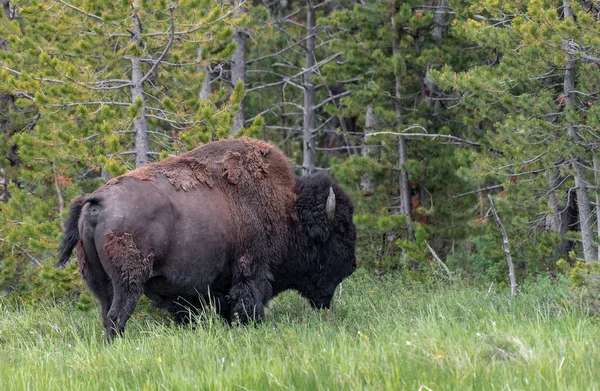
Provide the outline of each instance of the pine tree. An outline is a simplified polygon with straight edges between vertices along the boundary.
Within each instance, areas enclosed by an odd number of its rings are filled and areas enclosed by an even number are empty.
[[[234,109],[242,98],[242,89],[238,86],[230,96],[219,88],[205,100],[200,95],[206,75],[199,66],[198,52],[202,52],[201,65],[223,63],[233,52],[231,11],[211,0],[183,1],[176,6],[163,1],[137,1],[130,2],[106,2],[86,1],[45,4],[34,1],[24,1],[12,9],[15,15],[0,26],[0,34],[9,45],[0,54],[2,91],[14,97],[14,108],[35,118],[26,125],[20,121],[20,130],[7,135],[4,152],[13,144],[18,152],[18,184],[9,185],[10,200],[0,211],[0,219],[13,222],[2,228],[0,235],[4,262],[3,273],[12,274],[25,262],[40,263],[51,262],[57,246],[66,205],[78,194],[91,191],[106,179],[170,154],[178,154],[208,140],[228,137]]]
[[[429,234],[437,238],[433,245],[447,252],[453,251],[453,243],[466,236],[465,219],[469,217],[468,201],[463,198],[452,202],[452,208],[447,208],[448,198],[476,185],[473,180],[459,171],[457,167],[470,165],[479,143],[467,140],[474,135],[466,133],[458,110],[453,107],[457,98],[450,94],[442,93],[427,76],[428,70],[449,63],[461,69],[477,60],[480,54],[459,55],[463,43],[457,40],[448,22],[452,17],[447,6],[437,2],[398,2],[385,0],[353,5],[352,9],[338,11],[332,18],[332,23],[339,33],[333,44],[344,48],[341,65],[330,71],[342,80],[353,80],[346,87],[352,93],[337,107],[328,107],[329,113],[344,118],[357,118],[355,134],[347,134],[352,148],[362,148],[362,157],[353,156],[333,169],[341,177],[346,177],[350,184],[357,179],[349,173],[356,171],[360,178],[368,178],[369,185],[356,195],[360,211],[357,219],[362,232],[378,233],[386,239],[379,248],[389,248],[382,253],[394,253],[392,249],[396,241],[390,239],[419,237],[415,243],[401,241],[405,256],[422,258],[430,255],[424,240]],[[376,118],[377,130],[371,125],[372,118]],[[393,256],[389,261],[398,263],[398,256]],[[394,216],[394,224],[384,223]],[[446,145],[458,142],[459,146]]]
[[[600,79],[597,71],[598,57],[598,32],[597,13],[582,3],[535,0],[527,2],[500,4],[491,1],[481,2],[468,8],[470,18],[460,26],[464,37],[483,47],[494,59],[493,66],[481,66],[464,73],[457,73],[449,66],[435,77],[439,83],[461,92],[463,105],[470,109],[474,120],[488,135],[487,140],[495,155],[481,160],[481,169],[504,181],[512,204],[504,204],[513,209],[513,229],[519,230],[522,235],[533,235],[547,220],[549,229],[558,232],[565,243],[567,230],[572,230],[575,222],[580,231],[584,259],[589,262],[595,259],[592,210],[590,206],[589,185],[592,181],[592,155],[597,147],[597,92]],[[568,215],[571,204],[577,210],[577,222],[569,221]],[[562,257],[569,248],[562,245]]]

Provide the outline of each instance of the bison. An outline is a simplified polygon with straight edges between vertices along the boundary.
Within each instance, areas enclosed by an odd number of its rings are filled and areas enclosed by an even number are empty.
[[[232,322],[246,323],[252,319],[261,320],[268,301],[283,290],[296,290],[316,308],[328,307],[337,285],[355,270],[355,232],[352,201],[338,185],[324,174],[295,178],[288,160],[278,148],[259,140],[246,138],[208,143],[182,155],[144,166],[119,177],[110,180],[90,195],[77,198],[72,202],[61,245],[57,266],[62,267],[67,264],[74,248],[80,272],[90,290],[100,302],[102,320],[109,340],[122,332],[143,293],[158,307],[169,311],[178,323],[189,321],[189,314],[206,302],[212,303],[222,316]]]

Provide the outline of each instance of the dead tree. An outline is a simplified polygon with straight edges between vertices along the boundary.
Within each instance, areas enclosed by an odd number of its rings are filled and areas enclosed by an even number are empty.
[[[488,193],[488,197],[490,204],[491,210],[495,220],[501,231],[503,239],[503,246],[509,271],[509,277],[511,289],[511,297],[517,296],[517,287],[515,275],[514,266],[511,255],[509,245],[509,241],[508,236],[503,224],[498,215],[492,196]]]

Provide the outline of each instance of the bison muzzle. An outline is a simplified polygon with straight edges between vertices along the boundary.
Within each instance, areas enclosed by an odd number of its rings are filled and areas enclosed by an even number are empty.
[[[262,141],[247,138],[208,143],[185,154],[145,166],[109,181],[89,196],[77,198],[72,203],[61,246],[57,266],[65,266],[75,248],[79,269],[89,288],[100,302],[102,319],[109,339],[121,334],[140,297],[144,294],[158,307],[168,310],[178,322],[184,322],[205,303],[211,303],[228,321],[246,323],[252,319],[261,320],[268,301],[280,292],[291,289],[299,291],[316,308],[328,307],[337,285],[355,270],[355,228],[352,221],[353,205],[346,193],[324,173],[295,179],[288,160],[279,149]]]

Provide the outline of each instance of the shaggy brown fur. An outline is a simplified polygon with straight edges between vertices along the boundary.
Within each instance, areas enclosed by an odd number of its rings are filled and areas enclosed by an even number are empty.
[[[179,313],[182,305],[199,309],[203,301],[212,300],[223,316],[243,323],[264,317],[264,308],[275,292],[291,288],[300,290],[317,308],[328,305],[335,287],[351,271],[354,260],[354,242],[351,200],[327,178],[315,178],[298,187],[289,161],[279,149],[265,142],[246,138],[241,140],[228,140],[209,143],[182,155],[145,166],[110,181],[89,196],[75,200],[71,207],[58,265],[66,264],[73,249],[80,240],[80,268],[88,286],[100,302],[103,321],[109,338],[121,333],[142,294],[148,296],[158,307],[168,309],[178,320],[187,318]],[[332,189],[336,192],[338,212],[333,222],[325,213]],[[321,271],[313,266],[324,265]],[[327,263],[320,258],[331,259]]]
[[[146,257],[142,255],[135,243],[132,235],[125,232],[122,236],[118,236],[110,230],[105,233],[104,248],[109,261],[113,267],[120,275],[124,287],[131,289],[135,289],[141,286],[140,282],[147,280],[152,268],[153,253]]]
[[[107,185],[116,185],[123,177],[133,177],[141,180],[156,181],[157,175],[161,174],[165,176],[173,186],[180,190],[187,191],[191,190],[202,184],[213,187],[215,180],[225,177],[230,184],[236,185],[240,177],[245,173],[256,179],[263,179],[267,176],[269,165],[269,153],[274,147],[270,144],[259,140],[244,138],[233,149],[226,151],[225,156],[220,160],[214,160],[215,154],[221,151],[210,148],[211,144],[197,148],[178,157],[172,157],[140,168],[108,181]]]

